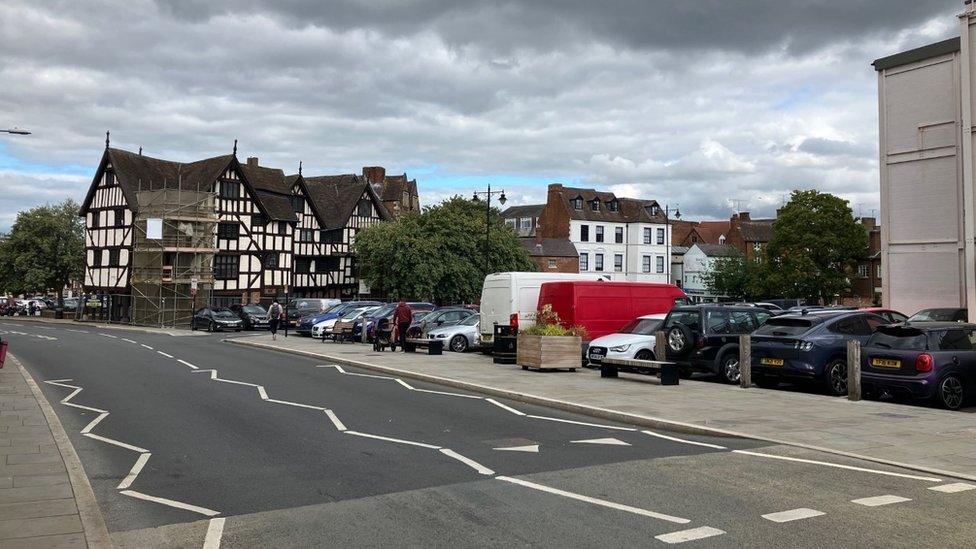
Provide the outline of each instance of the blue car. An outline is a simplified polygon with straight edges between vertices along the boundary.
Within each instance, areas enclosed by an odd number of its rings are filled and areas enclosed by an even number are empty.
[[[321,313],[306,316],[301,318],[297,326],[296,331],[299,335],[311,337],[313,326],[317,323],[338,318],[347,312],[360,307],[380,305],[383,303],[372,301],[351,301],[349,302],[343,302]]]
[[[865,344],[878,327],[889,324],[888,320],[874,313],[866,312],[833,310],[800,314],[792,314],[770,318],[752,334],[752,363],[753,380],[759,387],[774,388],[784,379],[819,382],[830,395],[847,395],[847,341],[854,339]]]

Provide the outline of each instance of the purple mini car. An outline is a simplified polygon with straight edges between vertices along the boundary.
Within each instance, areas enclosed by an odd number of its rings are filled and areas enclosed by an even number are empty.
[[[862,386],[866,392],[877,394],[884,392],[894,395],[933,400],[943,407],[953,410],[960,409],[976,392],[976,324],[953,322],[920,322],[879,327],[862,350]]]

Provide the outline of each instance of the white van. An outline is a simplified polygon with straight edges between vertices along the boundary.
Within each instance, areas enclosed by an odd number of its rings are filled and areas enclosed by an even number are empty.
[[[541,285],[546,282],[588,280],[611,280],[611,275],[604,273],[596,274],[517,272],[492,273],[485,277],[480,304],[480,329],[481,341],[484,346],[490,346],[493,339],[494,324],[511,325],[512,315],[517,315],[519,330],[534,325],[536,316]]]

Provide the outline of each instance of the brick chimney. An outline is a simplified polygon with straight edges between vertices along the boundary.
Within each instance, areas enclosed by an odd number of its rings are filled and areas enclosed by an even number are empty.
[[[739,212],[738,216],[740,221],[750,221],[750,213],[746,211],[742,212]]]
[[[259,158],[257,157],[248,157],[246,160],[247,165],[250,166],[259,166]]]
[[[385,179],[386,172],[384,167],[378,166],[373,166],[369,167],[362,167],[362,176],[371,184],[382,183]]]
[[[862,224],[867,230],[871,231],[878,228],[876,218],[872,217],[864,217],[860,219]]]
[[[564,203],[563,185],[557,183],[548,185],[547,202],[540,215],[536,230],[536,236],[538,240],[545,238],[570,238],[570,217],[568,205]]]

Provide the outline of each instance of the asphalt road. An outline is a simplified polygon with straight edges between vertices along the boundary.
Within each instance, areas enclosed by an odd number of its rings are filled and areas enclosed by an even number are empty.
[[[970,512],[976,505],[976,490],[937,491],[956,480],[754,441],[656,432],[412,381],[388,379],[369,372],[272,352],[221,344],[219,335],[183,336],[0,320],[0,333],[31,373],[58,414],[85,467],[115,543],[122,546],[223,547],[344,546],[535,546],[588,547],[665,545],[676,542],[695,547],[970,547],[976,545],[976,528]]]

